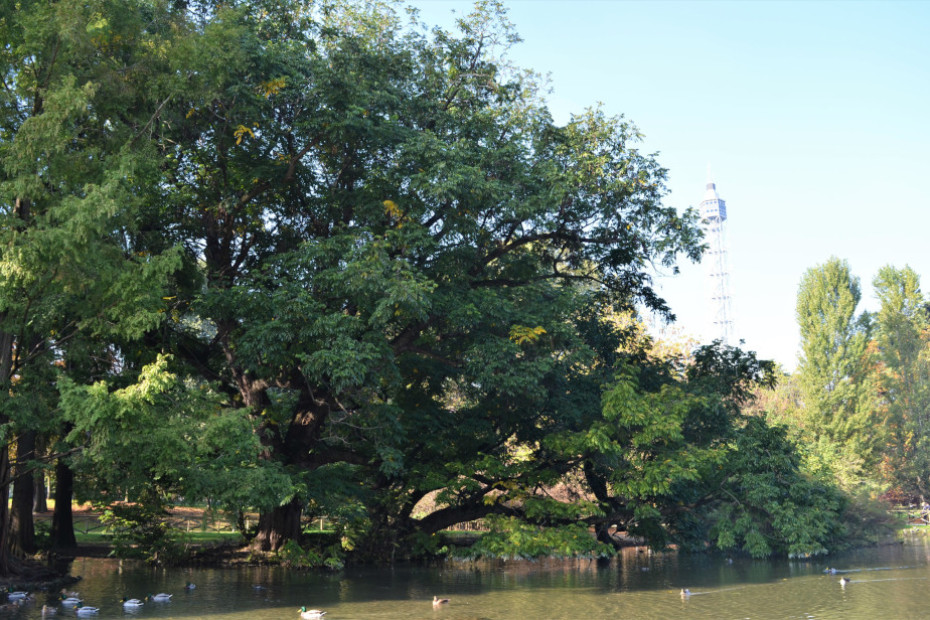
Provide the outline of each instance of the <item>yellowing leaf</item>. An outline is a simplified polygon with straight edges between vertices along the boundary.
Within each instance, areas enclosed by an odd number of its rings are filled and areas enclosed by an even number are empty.
[[[286,77],[279,77],[259,84],[259,90],[267,99],[281,91],[286,85]]]
[[[383,201],[383,204],[385,208],[385,213],[391,217],[392,219],[403,220],[404,216],[403,212],[399,206],[393,201],[388,199]]]
[[[242,140],[246,134],[253,138],[255,137],[253,132],[250,128],[240,124],[238,125],[233,134],[236,139],[236,143],[237,145],[241,144]]]
[[[510,340],[518,344],[531,343],[537,341],[541,335],[547,333],[545,329],[540,326],[531,327],[515,325],[511,327],[509,336]]]

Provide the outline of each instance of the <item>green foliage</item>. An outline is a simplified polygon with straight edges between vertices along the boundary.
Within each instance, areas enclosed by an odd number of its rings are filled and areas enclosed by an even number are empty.
[[[784,427],[769,426],[763,418],[750,417],[736,435],[732,450],[723,469],[722,494],[720,501],[710,515],[710,534],[716,546],[723,550],[739,550],[757,558],[776,554],[798,557],[809,557],[826,553],[838,546],[844,535],[842,520],[845,501],[837,490],[805,473],[801,467],[801,457],[795,445],[788,441]]]
[[[306,548],[301,547],[297,541],[289,540],[274,554],[281,564],[289,568],[304,569],[315,569],[320,568],[332,571],[338,571],[345,567],[344,553],[339,545],[329,545],[322,549]]]
[[[169,357],[159,357],[154,364],[144,368],[135,383],[114,391],[105,381],[89,386],[78,386],[66,376],[59,381],[63,417],[72,425],[69,442],[83,447],[72,463],[77,472],[92,474],[93,484],[84,483],[84,494],[98,502],[127,498],[131,506],[115,512],[110,526],[118,529],[117,544],[128,549],[129,542],[150,559],[157,558],[161,561],[172,551],[168,534],[158,517],[177,495],[212,498],[221,506],[239,506],[244,499],[258,504],[256,496],[269,490],[280,492],[289,482],[275,466],[262,467],[258,459],[260,446],[247,419],[234,409],[225,408],[222,400],[208,385],[183,380],[169,370]]]
[[[879,452],[884,442],[883,424],[877,405],[872,377],[872,353],[867,347],[873,330],[871,315],[865,314],[856,317],[855,312],[861,296],[859,280],[851,275],[847,262],[832,257],[828,262],[807,271],[800,285],[796,314],[800,325],[802,354],[798,370],[801,380],[808,440],[815,443],[824,438],[827,445],[836,446],[848,454],[848,462],[857,457],[862,460],[863,469],[848,474],[862,479],[867,478],[879,459]]]
[[[170,552],[170,535],[157,529],[159,512],[178,498],[209,499],[232,514],[251,509],[288,518],[263,520],[255,544],[282,545],[277,556],[292,567],[340,566],[346,554],[369,559],[442,552],[435,533],[455,523],[486,517],[494,526],[473,553],[498,556],[605,555],[612,525],[646,536],[653,545],[707,539],[706,515],[716,511],[717,540],[752,552],[809,553],[828,546],[834,529],[809,521],[815,502],[787,441],[740,418],[754,385],[769,381],[772,368],[738,349],[705,346],[689,357],[650,357],[646,336],[605,316],[638,308],[673,317],[653,288],[650,265],[697,259],[702,251],[697,215],[662,205],[666,172],[652,155],[641,153],[636,125],[592,107],[559,126],[550,118],[536,74],[510,66],[503,53],[518,39],[499,2],[480,2],[454,32],[410,26],[384,4],[330,3],[322,11],[300,0],[246,0],[207,7],[159,0],[60,0],[0,9],[5,89],[0,95],[0,341],[13,362],[0,378],[0,432],[33,428],[56,434],[71,448],[81,494],[101,502],[130,501],[110,518],[131,548],[161,557]],[[820,286],[812,274],[803,312],[808,340],[806,398],[816,405],[816,436],[866,452],[875,445],[862,420],[869,405],[854,380],[863,368],[868,321],[851,319],[859,284]],[[301,511],[337,518],[339,547],[304,550],[268,523],[296,523]],[[828,375],[837,385],[817,393],[812,386]]]
[[[570,558],[575,557],[609,557],[615,552],[611,547],[595,540],[584,524],[575,524],[556,528],[535,526],[511,517],[496,516],[488,518],[489,532],[483,534],[471,548],[456,551],[458,555],[469,558],[509,558],[532,559],[542,557]]]
[[[143,559],[149,562],[159,564],[173,564],[182,558],[183,550],[178,541],[178,534],[171,529],[166,519],[166,515],[163,511],[153,510],[152,503],[115,503],[107,505],[97,505],[96,508],[102,510],[100,520],[107,528],[114,546],[114,553],[117,557]]]
[[[881,305],[876,317],[876,342],[881,365],[878,371],[878,384],[888,416],[889,428],[889,445],[885,454],[884,475],[903,496],[914,498],[930,496],[930,417],[930,350],[927,333],[930,326],[925,298],[920,289],[920,278],[909,266],[899,270],[887,265],[881,269],[875,278],[873,284]]]

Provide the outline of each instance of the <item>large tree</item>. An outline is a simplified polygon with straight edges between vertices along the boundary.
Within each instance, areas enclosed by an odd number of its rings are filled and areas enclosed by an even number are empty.
[[[28,547],[31,526],[24,514],[32,500],[24,492],[31,483],[29,444],[38,432],[56,432],[54,373],[75,363],[85,368],[114,353],[113,342],[136,338],[162,320],[164,305],[160,288],[169,273],[180,265],[179,254],[133,252],[126,242],[135,225],[135,214],[159,167],[147,133],[159,104],[148,97],[148,72],[157,68],[159,29],[168,28],[157,3],[82,1],[36,2],[25,0],[0,7],[0,36],[4,42],[0,55],[0,360],[0,493],[5,497],[12,479],[7,448],[18,437],[17,496],[19,548]],[[0,575],[9,572],[9,520],[6,502],[0,502]],[[86,346],[80,361],[68,353],[79,340]]]
[[[805,430],[813,441],[819,442],[823,454],[830,459],[840,475],[849,475],[854,478],[867,472],[877,463],[882,446],[883,431],[872,382],[873,360],[869,346],[872,330],[871,316],[867,313],[857,315],[856,310],[861,298],[860,280],[852,275],[847,262],[834,257],[823,264],[809,269],[802,278],[797,301],[797,319],[800,327],[801,353],[798,367],[805,415]]]
[[[263,509],[256,546],[271,550],[299,534],[299,514],[309,502],[326,502],[320,491],[365,487],[374,508],[363,521],[376,530],[432,528],[487,511],[487,494],[499,480],[489,463],[507,462],[508,446],[537,438],[544,421],[567,412],[545,409],[561,376],[589,354],[568,320],[584,300],[577,292],[597,288],[607,299],[669,313],[650,285],[649,270],[655,261],[671,267],[680,254],[696,259],[701,249],[695,220],[661,204],[665,172],[652,157],[638,152],[635,126],[591,109],[559,127],[550,119],[533,76],[501,64],[497,55],[515,39],[497,4],[485,3],[460,23],[459,35],[437,30],[425,36],[382,7],[337,5],[312,13],[299,3],[239,2],[201,13],[186,42],[174,50],[176,82],[164,82],[172,96],[153,127],[153,140],[162,150],[167,172],[146,225],[187,248],[189,265],[202,268],[203,286],[178,287],[176,306],[182,318],[160,334],[190,369],[222,384],[248,411],[265,446],[264,459],[292,473],[290,492],[256,499]],[[410,510],[419,497],[454,482],[460,489],[458,505],[427,523],[411,522]]]
[[[888,413],[890,436],[886,470],[895,484],[904,495],[930,497],[930,366],[930,351],[927,331],[930,326],[926,300],[920,288],[920,276],[909,267],[898,269],[885,265],[872,281],[881,306],[876,316],[876,342],[881,363],[879,389]]]

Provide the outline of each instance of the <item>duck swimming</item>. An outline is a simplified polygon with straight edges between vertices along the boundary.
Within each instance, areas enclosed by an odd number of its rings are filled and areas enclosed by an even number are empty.
[[[99,608],[95,607],[86,607],[79,604],[75,609],[76,614],[79,616],[88,616],[97,614],[99,612]]]
[[[682,588],[680,594],[682,598],[684,598],[689,597],[691,594],[690,590],[686,588],[683,589]]]
[[[61,596],[61,604],[67,607],[78,605],[82,603],[82,599],[74,596],[66,596],[63,594],[59,596]]]
[[[149,595],[148,598],[156,602],[170,602],[173,595],[166,593],[157,593],[159,594]]]
[[[308,610],[305,606],[302,606],[299,611],[300,613],[300,617],[304,620],[317,620],[327,613],[326,612],[318,609],[312,609]]]
[[[121,601],[122,604],[125,609],[136,609],[141,608],[144,604],[144,602],[138,599],[128,599],[124,597]]]
[[[844,587],[851,581],[849,578],[843,577],[839,580],[840,585]]]
[[[436,596],[435,595],[432,603],[434,607],[437,607],[442,605],[447,604],[451,601],[450,600],[446,598],[441,599]]]

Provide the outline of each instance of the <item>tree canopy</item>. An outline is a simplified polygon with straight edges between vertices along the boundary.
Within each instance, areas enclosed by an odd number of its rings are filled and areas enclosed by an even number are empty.
[[[699,258],[703,249],[696,213],[663,205],[666,173],[654,156],[641,152],[636,125],[594,106],[558,125],[547,111],[541,78],[507,63],[505,51],[519,40],[499,3],[480,1],[454,32],[427,28],[392,4],[250,0],[220,3],[155,0],[24,1],[0,11],[3,89],[0,112],[0,381],[4,381],[0,420],[7,443],[35,432],[55,441],[60,464],[76,474],[79,497],[105,503],[125,498],[157,509],[180,496],[211,499],[231,511],[261,511],[254,547],[273,551],[301,538],[301,514],[329,514],[338,520],[343,547],[357,558],[377,560],[436,549],[436,531],[482,517],[492,526],[484,550],[521,553],[520,546],[562,553],[610,553],[619,528],[659,546],[672,542],[697,547],[707,541],[756,555],[819,553],[833,545],[841,502],[803,474],[793,444],[764,421],[742,416],[753,386],[772,378],[772,366],[739,349],[709,345],[689,356],[660,356],[632,318],[643,312],[675,318],[652,286],[653,268]],[[844,315],[820,328],[833,301],[815,301],[822,287],[810,284],[810,339],[823,332],[845,348],[860,346],[862,332]],[[833,372],[829,355],[821,364],[811,348],[805,367]],[[7,449],[0,455],[0,488],[11,481]],[[824,395],[823,417],[842,419]],[[857,302],[855,286],[833,288]]]

